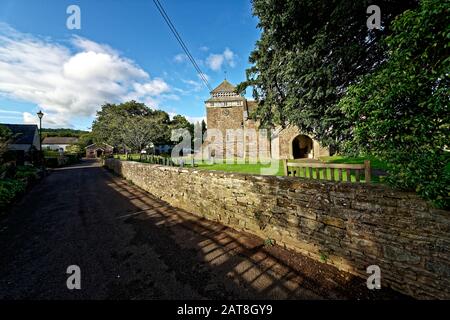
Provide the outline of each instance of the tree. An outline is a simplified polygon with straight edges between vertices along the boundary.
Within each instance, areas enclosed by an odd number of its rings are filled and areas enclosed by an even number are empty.
[[[206,124],[204,120],[200,121],[202,122],[196,122],[194,126],[194,133],[192,142],[194,147],[194,152],[199,152],[203,143],[204,137],[207,130]]]
[[[81,135],[78,140],[78,144],[81,150],[83,150],[88,146],[94,143],[93,134],[90,132]]]
[[[81,134],[78,138],[78,142],[67,147],[66,150],[67,153],[83,153],[85,150],[85,148],[93,143],[92,133],[88,132]]]
[[[355,152],[369,152],[387,161],[391,165],[389,183],[406,190],[414,189],[425,198],[431,200],[440,207],[450,208],[450,153],[444,150],[449,147],[450,136],[449,83],[450,60],[449,55],[450,17],[450,2],[437,0],[422,0],[418,9],[406,11],[392,23],[393,34],[385,39],[389,54],[386,62],[375,72],[365,76],[356,84],[349,87],[348,92],[338,106],[347,117],[348,122],[354,123],[351,140],[345,144],[345,150]]]
[[[170,127],[174,129],[184,128],[188,129],[193,128],[193,124],[190,123],[184,116],[180,115],[175,115],[170,123]]]
[[[50,137],[79,137],[82,135],[87,133],[87,131],[77,130],[64,128],[54,129],[47,128],[43,128],[42,131],[42,136],[43,138]]]
[[[127,118],[133,116],[149,116],[152,114],[152,110],[148,108],[145,104],[134,101],[130,101],[119,104],[112,104],[108,103],[103,105],[101,109],[97,112],[97,116],[92,125],[92,136],[95,143],[106,143],[113,146],[118,146],[124,143],[122,140],[122,131],[123,125]],[[162,116],[158,111],[156,115],[160,117]]]
[[[175,115],[172,119],[170,126],[171,131],[172,130],[179,129],[187,129],[191,136],[191,140],[193,144],[194,141],[194,124],[190,123],[184,116],[180,115]]]
[[[2,163],[3,161],[3,156],[6,152],[11,141],[12,137],[12,133],[7,127],[0,125],[0,159]]]
[[[153,144],[157,144],[164,139],[164,133],[165,129],[162,123],[160,123],[154,119],[139,115],[131,116],[126,119],[120,132],[123,143],[134,151],[140,152],[148,148]]]
[[[253,12],[259,19],[259,26],[262,30],[261,38],[257,41],[255,50],[250,54],[250,61],[253,65],[247,72],[247,80],[238,86],[239,93],[249,86],[253,86],[253,96],[260,103],[255,116],[266,126],[295,124],[303,131],[311,135],[326,145],[336,145],[349,137],[351,125],[336,104],[344,94],[346,88],[360,76],[375,70],[386,58],[386,52],[379,39],[391,32],[389,24],[398,14],[415,5],[417,0],[382,0],[375,2],[382,8],[382,30],[368,30],[366,21],[369,16],[365,12],[372,1],[365,0],[253,0]]]
[[[173,144],[170,140],[172,129],[187,128],[192,134],[193,130],[193,126],[184,116],[176,115],[171,121],[167,112],[160,110],[153,110],[141,103],[135,101],[132,101],[120,104],[107,104],[103,105],[101,110],[97,112],[97,117],[92,126],[92,137],[95,143],[106,143],[117,147],[125,145],[138,153],[152,144],[156,145]]]

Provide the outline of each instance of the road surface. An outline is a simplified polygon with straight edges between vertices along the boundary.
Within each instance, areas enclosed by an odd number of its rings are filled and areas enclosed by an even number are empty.
[[[106,171],[96,162],[85,161],[80,165],[56,170],[33,188],[10,212],[0,219],[0,299],[243,299],[343,299],[402,298],[399,294],[388,290],[368,291],[364,280],[356,278],[333,268],[276,246],[264,247],[262,239],[230,229],[175,208]],[[69,276],[66,272],[70,265],[80,266],[81,274],[81,290],[69,290],[66,283]]]

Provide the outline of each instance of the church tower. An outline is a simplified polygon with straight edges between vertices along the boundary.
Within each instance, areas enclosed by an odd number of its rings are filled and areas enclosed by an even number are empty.
[[[245,111],[248,111],[246,107],[246,99],[238,94],[236,92],[236,88],[225,79],[218,87],[211,91],[211,97],[205,101],[207,117],[208,128],[213,128],[221,130],[225,134],[225,129],[236,129],[243,128],[245,118],[247,114],[244,115]]]
[[[213,129],[220,131],[223,139],[223,147],[219,147],[219,141],[208,143],[211,147],[216,145],[215,152],[217,156],[225,155],[227,150],[234,150],[230,152],[235,156],[245,156],[251,148],[257,148],[257,142],[253,142],[255,146],[246,142],[246,134],[249,129],[256,129],[255,122],[249,118],[249,114],[256,105],[253,101],[249,101],[236,92],[236,88],[225,79],[218,87],[211,91],[211,97],[205,101],[206,111],[206,117],[208,130]],[[236,130],[240,130],[241,134],[234,137],[234,142],[227,134],[227,130],[237,132]],[[235,153],[239,150],[244,150],[244,155]]]
[[[247,100],[236,92],[236,87],[225,80],[217,87],[211,91],[211,97],[205,101],[207,121],[208,137],[210,130],[221,132],[221,138],[217,139],[212,133],[203,146],[208,146],[210,150],[214,150],[208,155],[219,158],[224,157],[227,151],[236,157],[253,158],[256,153],[260,159],[263,158],[299,159],[304,158],[317,159],[323,156],[329,155],[329,150],[320,146],[319,142],[304,134],[295,126],[288,126],[285,128],[277,127],[275,131],[278,138],[278,143],[272,146],[268,138],[259,128],[259,122],[248,117],[258,107],[255,101]],[[255,136],[255,131],[258,136],[258,139],[248,139]],[[230,131],[236,133],[232,138],[229,134]]]

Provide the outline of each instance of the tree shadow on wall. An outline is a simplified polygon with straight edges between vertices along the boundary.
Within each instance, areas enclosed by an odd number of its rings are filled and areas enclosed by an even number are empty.
[[[383,280],[383,272],[381,276],[382,290],[368,290],[366,280],[371,275],[366,273],[366,268],[370,265],[379,265],[383,271],[383,262],[376,258],[381,249],[378,245],[377,252],[373,252],[375,242],[374,239],[353,238],[348,234],[349,228],[355,229],[355,227],[349,227],[349,214],[343,211],[349,208],[349,203],[334,203],[330,193],[336,192],[337,184],[326,183],[294,177],[286,177],[282,179],[275,177],[265,177],[264,181],[255,179],[250,174],[247,178],[253,186],[247,191],[260,196],[259,204],[253,204],[253,216],[267,240],[278,239],[288,242],[290,247],[299,247],[310,256],[309,262],[319,270],[328,270],[311,276],[335,283],[335,290],[346,290],[345,298],[372,299],[409,299],[411,298],[391,289]],[[340,264],[349,270],[354,270],[352,274],[338,270],[336,264]],[[353,241],[352,254],[347,245]],[[356,254],[361,258],[358,263],[354,263]],[[355,186],[347,183],[343,188],[352,188]],[[366,225],[365,229],[377,229],[377,227]],[[361,263],[361,259],[371,261],[371,263]],[[365,236],[370,235],[371,232],[366,232]],[[266,193],[271,194],[267,199]],[[361,275],[356,277],[354,273]]]
[[[391,290],[369,291],[363,280],[347,273],[337,271],[334,267],[317,261],[277,246],[264,245],[264,239],[243,232],[239,232],[219,224],[191,214],[183,210],[174,208],[163,201],[117,178],[113,178],[108,185],[136,207],[136,213],[118,217],[133,227],[135,234],[130,245],[153,248],[168,270],[179,282],[192,289],[201,297],[216,299],[387,299],[405,298]],[[268,218],[267,212],[272,209],[261,204],[259,221]],[[282,223],[282,216],[271,215],[266,223]],[[116,296],[129,295],[125,284],[118,292]],[[172,293],[168,298],[180,298],[179,294]],[[195,297],[182,296],[186,299]]]

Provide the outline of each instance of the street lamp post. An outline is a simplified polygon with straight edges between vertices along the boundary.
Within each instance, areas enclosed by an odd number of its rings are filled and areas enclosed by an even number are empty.
[[[40,149],[40,160],[42,161],[43,156],[42,151],[42,119],[44,115],[45,114],[41,111],[40,110],[37,114],[37,115],[39,118],[40,124],[39,129]]]

